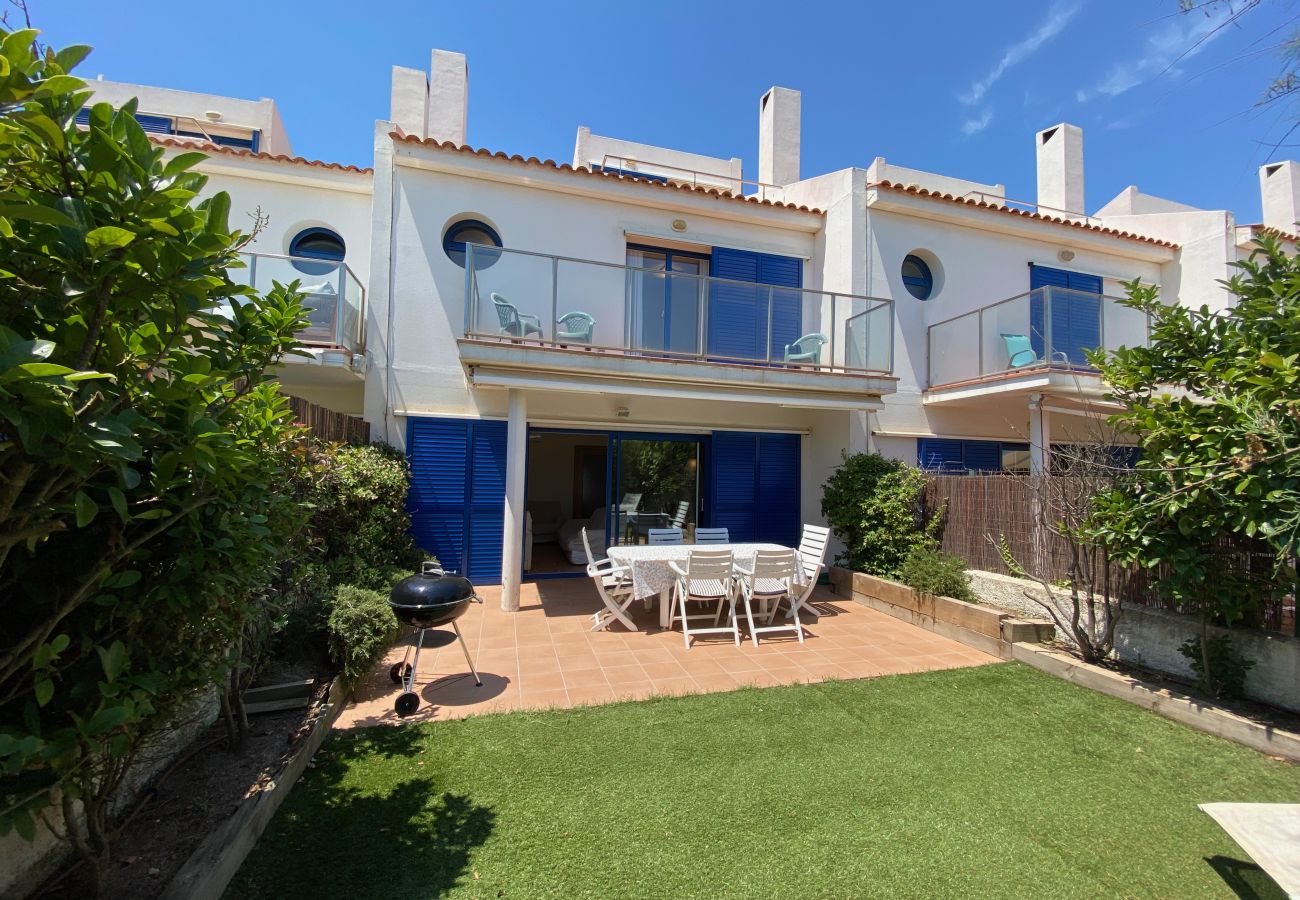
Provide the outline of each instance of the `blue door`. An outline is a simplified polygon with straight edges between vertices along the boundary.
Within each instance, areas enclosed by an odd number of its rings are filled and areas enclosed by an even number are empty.
[[[499,583],[501,578],[504,515],[507,423],[495,421],[425,418],[411,418],[408,427],[408,451],[413,475],[407,505],[412,519],[412,536],[421,548],[438,558],[445,569],[462,574],[478,583]]]
[[[1042,292],[1032,295],[1030,312],[1033,349],[1040,359],[1045,359],[1047,327],[1044,305],[1050,306],[1050,338],[1052,357],[1048,363],[1062,363],[1066,357],[1071,365],[1085,368],[1088,364],[1084,351],[1101,347],[1100,314],[1102,279],[1098,276],[1041,266],[1031,265],[1031,291],[1046,287],[1068,289],[1051,293],[1050,302],[1045,304]]]
[[[790,546],[796,546],[800,530],[800,435],[736,432],[713,432],[710,460],[710,524],[714,527],[727,527],[732,542],[770,542]]]
[[[716,247],[712,253],[711,272],[712,277],[743,283],[733,284],[713,282],[710,290],[707,333],[708,354],[722,359],[764,360],[768,358],[769,323],[768,312],[771,307],[771,356],[776,362],[782,359],[785,346],[801,337],[802,313],[801,309],[802,259]]]

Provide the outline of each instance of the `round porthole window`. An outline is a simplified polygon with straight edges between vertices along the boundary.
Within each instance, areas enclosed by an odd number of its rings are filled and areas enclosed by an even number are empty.
[[[289,252],[294,268],[306,274],[315,275],[323,275],[335,271],[337,263],[344,259],[346,250],[344,240],[336,233],[323,227],[311,227],[300,232],[290,241]],[[320,260],[321,262],[312,262],[308,260]]]
[[[445,254],[457,265],[464,268],[468,257],[473,256],[475,270],[485,269],[493,264],[500,258],[500,253],[491,252],[502,247],[502,241],[495,229],[480,220],[466,219],[454,223],[448,227],[443,237],[443,246]],[[467,249],[467,245],[475,245],[472,251]]]
[[[910,294],[918,299],[923,301],[929,299],[934,290],[934,277],[930,266],[925,260],[914,254],[909,254],[904,259],[901,271],[903,283]]]

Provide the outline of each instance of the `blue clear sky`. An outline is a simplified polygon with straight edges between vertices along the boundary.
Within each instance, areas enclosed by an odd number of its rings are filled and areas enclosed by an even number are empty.
[[[1085,128],[1087,203],[1091,212],[1128,185],[1202,207],[1232,209],[1243,223],[1260,217],[1256,168],[1268,159],[1295,156],[1300,133],[1286,137],[1297,110],[1252,108],[1281,63],[1269,47],[1288,32],[1276,30],[1289,5],[1274,3],[1202,41],[1215,22],[1201,13],[1179,14],[1177,0],[1073,0],[979,3],[924,0],[900,3],[680,2],[563,5],[510,2],[244,2],[30,0],[34,20],[52,44],[85,43],[96,47],[81,75],[278,102],[297,154],[334,161],[369,164],[374,119],[387,117],[390,65],[426,68],[431,46],[464,52],[470,64],[469,142],[475,146],[568,161],[579,124],[608,135],[723,157],[742,156],[748,177],[756,176],[757,100],[774,83],[803,92],[803,173],[810,176],[887,157],[893,163],[1007,186],[1010,197],[1034,198],[1033,133],[1064,119]]]

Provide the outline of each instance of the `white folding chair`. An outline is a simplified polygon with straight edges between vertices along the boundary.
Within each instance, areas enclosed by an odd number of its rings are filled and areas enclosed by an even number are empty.
[[[683,533],[681,528],[653,528],[648,530],[648,543],[652,545],[679,545],[683,543]]]
[[[683,528],[687,518],[690,504],[689,501],[681,501],[678,505],[677,509],[670,522],[670,527],[679,528]]]
[[[728,551],[690,551],[684,570],[673,560],[668,564],[677,576],[674,592],[675,611],[670,619],[669,628],[676,620],[681,622],[685,646],[690,649],[692,635],[719,633],[731,634],[739,647],[741,639],[735,605],[736,599],[733,572],[733,554]],[[703,613],[692,615],[688,613],[687,602],[717,603],[717,614]],[[729,627],[718,626],[724,606],[729,607]],[[690,621],[713,619],[713,627],[690,627]]]
[[[593,625],[591,630],[595,632],[603,630],[614,621],[619,621],[631,631],[638,631],[637,627],[627,612],[628,608],[635,600],[630,568],[617,566],[609,559],[596,560],[591,548],[586,527],[581,530],[584,547],[589,562],[586,568],[588,576],[592,578],[605,607],[592,615]]]
[[[737,563],[735,567],[739,590],[744,607],[750,635],[754,645],[758,646],[760,633],[794,630],[801,644],[805,641],[798,613],[798,604],[794,602],[796,554],[793,549],[769,550],[755,553],[753,568],[747,569]],[[782,600],[788,600],[792,603],[793,624],[771,625],[775,610]],[[756,601],[763,603],[763,612],[767,612],[771,603],[767,626],[755,626],[753,607]]]
[[[797,552],[797,563],[801,568],[805,583],[797,596],[792,596],[790,609],[787,613],[787,618],[793,618],[796,612],[807,607],[807,611],[817,616],[816,610],[807,605],[824,567],[830,533],[830,529],[826,527],[804,524],[800,545]],[[773,607],[769,617],[769,625],[775,617],[777,609]]]
[[[726,544],[730,542],[729,537],[729,533],[727,528],[696,528],[694,540],[696,544]]]

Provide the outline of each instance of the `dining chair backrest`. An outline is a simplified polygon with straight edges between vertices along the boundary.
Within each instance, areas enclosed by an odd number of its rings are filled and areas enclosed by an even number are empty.
[[[652,545],[679,545],[683,543],[683,533],[681,528],[653,528],[648,530],[648,543]]]
[[[798,551],[799,560],[805,577],[810,580],[816,578],[824,564],[830,533],[830,529],[826,527],[805,524],[803,530]]]
[[[582,541],[586,556],[589,568],[599,561],[592,552],[587,529],[584,525],[581,530]]]
[[[695,532],[695,544],[726,544],[730,542],[729,537],[729,532],[727,528],[724,527],[720,528],[697,528]]]
[[[499,325],[503,332],[517,335],[521,327],[520,319],[517,307],[501,295],[495,292],[491,292],[490,296],[499,319]]]
[[[637,511],[642,497],[642,493],[625,493],[619,505],[619,511],[622,513],[632,513]]]
[[[771,579],[780,580],[787,580],[793,578],[796,562],[794,549],[783,548],[779,550],[761,550],[756,553],[751,575],[755,581]]]
[[[698,582],[717,581],[724,585],[731,580],[733,569],[733,555],[730,550],[720,551],[693,550],[688,555],[686,570],[688,587]]]
[[[689,501],[681,501],[678,505],[677,509],[672,518],[670,525],[676,528],[681,528],[685,525],[690,505]]]

